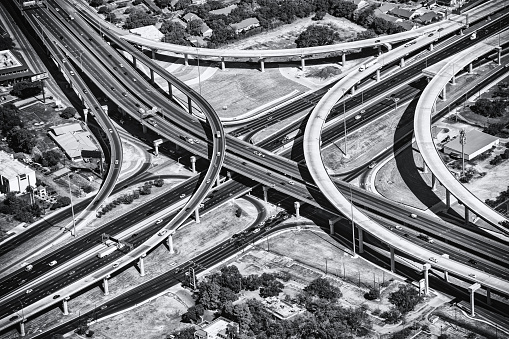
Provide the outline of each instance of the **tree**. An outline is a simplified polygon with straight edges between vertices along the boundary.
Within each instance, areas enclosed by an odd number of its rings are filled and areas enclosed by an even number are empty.
[[[235,32],[232,28],[231,26],[223,26],[225,27],[220,27],[214,30],[210,38],[210,41],[215,44],[222,44],[227,42],[228,41],[233,40],[237,38],[237,36]]]
[[[150,25],[154,25],[157,21],[157,18],[154,17],[142,10],[136,9],[131,12],[126,20],[124,27],[127,29],[131,29]]]
[[[34,96],[40,94],[42,90],[42,86],[41,81],[32,82],[22,81],[21,82],[15,83],[12,90],[10,91],[11,95],[19,97],[19,98],[23,99]]]
[[[170,43],[181,45],[190,45],[189,41],[185,38],[189,36],[189,35],[185,28],[181,25],[175,22],[167,21],[162,24],[160,31],[165,34],[164,41]]]
[[[84,192],[88,194],[89,193],[93,191],[95,189],[90,185],[86,185],[82,188]]]
[[[24,128],[24,125],[19,116],[19,111],[17,107],[12,104],[7,104],[3,105],[0,105],[0,130],[3,136],[7,136],[8,132],[12,131],[16,127]]]
[[[342,295],[340,289],[330,284],[329,280],[322,278],[317,278],[309,283],[309,285],[304,288],[304,291],[312,295],[315,295],[322,299],[333,300],[331,301],[338,299]]]
[[[104,4],[104,0],[91,0],[90,5],[90,6],[94,7],[98,7],[103,5]]]
[[[111,12],[106,14],[105,19],[110,22],[114,23],[120,21],[117,18],[115,13]]]
[[[45,167],[49,167],[54,166],[58,164],[62,156],[60,152],[56,150],[49,150],[44,152],[43,151],[40,161],[41,165]]]
[[[327,26],[323,25],[310,25],[303,31],[295,41],[298,48],[320,46],[329,45],[334,44],[335,40],[339,39],[339,34],[334,30]]]
[[[55,209],[60,207],[64,207],[70,205],[71,201],[69,197],[59,197],[55,203],[51,206],[51,209]]]
[[[260,288],[260,296],[264,298],[278,296],[282,291],[284,287],[284,286],[280,281],[276,280],[273,280],[263,285],[265,286]]]
[[[203,305],[199,304],[196,305],[189,308],[188,308],[187,312],[182,315],[182,320],[185,322],[189,322],[193,323],[197,322],[204,313],[204,309]]]
[[[380,317],[384,318],[385,322],[389,324],[394,324],[398,322],[401,319],[402,315],[400,311],[395,307],[392,307],[390,310],[382,312],[380,315]]]
[[[98,13],[100,14],[104,14],[109,13],[112,11],[110,7],[108,6],[102,6],[98,9]]]
[[[203,25],[203,21],[197,18],[194,18],[187,23],[187,30],[190,35],[195,36],[201,36],[201,29]]]
[[[0,50],[14,49],[15,45],[13,41],[10,37],[6,36],[7,37],[0,37]]]
[[[134,190],[133,193],[133,199],[139,199],[140,195],[140,191],[138,190]]]
[[[350,20],[354,19],[353,18],[354,13],[357,9],[357,5],[352,2],[353,1],[336,0],[332,0],[329,12],[333,16],[346,18]]]
[[[215,280],[218,284],[231,290],[235,293],[239,293],[241,289],[241,285],[242,277],[236,265],[229,265],[231,266],[226,266],[221,269],[221,273]]]
[[[33,132],[23,128],[15,127],[12,131],[8,133],[7,137],[7,141],[10,147],[17,152],[31,153],[32,149],[36,144],[36,138]]]
[[[60,114],[61,117],[65,119],[69,119],[75,117],[77,110],[73,107],[66,107]]]
[[[369,39],[377,37],[377,36],[374,30],[370,29],[363,31],[356,34],[355,40],[362,40]]]
[[[202,304],[205,309],[213,310],[221,308],[221,303],[219,297],[221,287],[217,283],[213,282],[204,281],[199,284],[199,293],[198,302]]]
[[[172,334],[174,337],[174,339],[194,339],[194,333],[196,330],[193,325],[192,327],[188,327],[182,330],[178,330],[173,332]]]
[[[400,284],[398,290],[391,293],[388,299],[402,314],[404,314],[414,309],[415,306],[423,300],[423,296],[419,296],[418,290],[411,285],[407,284]]]

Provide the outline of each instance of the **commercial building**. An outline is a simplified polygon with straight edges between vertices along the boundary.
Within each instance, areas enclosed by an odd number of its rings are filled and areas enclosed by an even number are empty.
[[[230,320],[223,317],[220,317],[209,323],[196,331],[195,330],[194,337],[196,339],[226,339],[230,338],[229,333],[233,331],[238,334],[239,330],[239,325],[235,322]]]
[[[0,85],[10,85],[16,82],[26,80],[30,78],[33,74],[25,63],[21,59],[16,57],[10,50],[4,50],[0,52]]]
[[[12,155],[2,151],[0,151],[0,193],[17,192],[25,192],[28,186],[36,187],[36,180],[35,171],[29,167],[14,159]]]
[[[73,161],[82,161],[82,151],[96,151],[99,149],[92,139],[91,135],[88,131],[84,130],[79,122],[74,123],[70,123],[53,127],[48,133],[51,138],[57,143],[67,156],[67,157]]]
[[[474,129],[473,129],[465,133],[466,141],[463,146],[464,152],[465,160],[469,160],[473,159],[477,156],[485,152],[494,146],[497,146],[499,143],[499,138],[482,132]],[[458,137],[444,145],[443,150],[444,154],[450,155],[454,157],[461,157],[462,153],[462,146],[460,142],[460,137]]]
[[[149,40],[157,41],[161,41],[164,36],[164,34],[158,30],[156,26],[152,25],[147,25],[149,26],[145,26],[133,29],[130,30],[130,33],[138,35]]]
[[[234,30],[237,34],[241,33],[260,26],[259,20],[257,18],[251,17],[253,18],[249,18],[245,19],[238,23],[232,24],[230,25]]]

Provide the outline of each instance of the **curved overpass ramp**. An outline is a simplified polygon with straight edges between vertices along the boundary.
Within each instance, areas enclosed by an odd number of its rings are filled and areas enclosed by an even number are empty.
[[[506,233],[508,229],[498,224],[506,219],[474,195],[455,178],[443,162],[435,146],[431,133],[431,120],[434,109],[433,109],[440,93],[452,77],[466,66],[475,60],[493,51],[498,45],[498,36],[475,45],[465,50],[450,58],[435,75],[426,87],[421,95],[416,107],[414,125],[415,139],[420,152],[426,164],[432,173],[445,188],[460,201],[464,204],[466,213],[466,222],[468,222],[468,210],[473,212],[484,220]],[[509,32],[505,31],[499,36],[502,42],[509,41]]]
[[[191,55],[203,57],[213,57],[220,58],[223,62],[225,58],[236,58],[263,59],[273,57],[299,57],[303,59],[312,55],[316,55],[325,54],[333,52],[342,52],[375,46],[379,46],[411,39],[442,29],[443,34],[447,34],[458,30],[465,26],[466,17],[463,15],[450,15],[448,20],[432,24],[410,31],[369,39],[324,46],[275,50],[228,50],[199,48],[184,46],[145,39],[138,35],[130,34],[119,36],[123,39],[132,43],[149,48],[153,50],[162,50],[172,52],[186,56]],[[492,0],[484,4],[469,11],[469,21],[472,22],[480,18],[496,12],[508,5],[504,0]]]
[[[321,158],[320,138],[321,132],[327,117],[333,107],[350,88],[363,78],[368,77],[374,71],[369,69],[363,72],[354,71],[340,81],[325,95],[312,112],[309,118],[304,135],[304,154],[309,171],[318,187],[325,196],[338,211],[347,217],[352,219],[359,229],[368,232],[388,245],[392,250],[396,249],[410,256],[439,269],[448,271],[467,280],[473,280],[469,275],[474,273],[476,276],[475,281],[500,292],[504,294],[509,294],[509,282],[449,259],[443,258],[438,254],[418,246],[391,232],[370,219],[358,209],[339,191],[327,172]],[[431,257],[438,258],[437,262],[429,261]],[[376,65],[371,68],[376,70]]]

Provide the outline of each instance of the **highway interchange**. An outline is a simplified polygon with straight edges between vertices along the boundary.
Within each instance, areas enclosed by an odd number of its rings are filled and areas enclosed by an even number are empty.
[[[140,101],[146,107],[164,107],[164,112],[177,112],[168,124],[169,115],[154,117],[158,126],[148,126],[165,138],[204,158],[216,159],[217,145],[209,141],[221,126],[209,128],[207,124],[183,111],[182,107],[169,101],[167,97],[155,89],[110,46],[78,18],[67,24],[74,27],[65,27],[65,20],[55,21],[59,14],[51,9],[36,9],[25,12],[27,16],[44,25],[46,34],[65,51],[82,51],[82,55],[68,53],[90,79],[94,79],[111,99],[135,118],[139,118],[137,110]],[[479,265],[500,278],[507,278],[507,245],[490,236],[477,232],[468,232],[457,226],[422,215],[416,220],[410,217],[408,209],[357,188],[352,188],[355,203],[387,227],[396,221],[407,225],[402,232],[411,233],[406,228],[431,233],[435,238],[446,240],[448,244],[437,241],[431,245],[415,238],[420,246],[429,248],[439,253],[451,253],[451,259],[465,262],[471,258],[472,251],[478,249]],[[291,160],[272,155],[268,145],[261,145],[264,149],[227,135],[220,140],[228,142],[228,147],[222,146],[226,154],[224,166],[233,172],[252,178],[261,183],[335,214],[336,210],[322,195],[314,184],[305,166],[296,162],[302,161],[302,153],[297,147]],[[73,258],[100,241],[100,230],[93,234],[68,244],[66,253],[57,251],[46,256],[34,265],[35,269],[29,273],[20,270],[0,281],[0,293],[4,296],[32,279],[53,269],[46,264],[55,259],[60,263]],[[389,87],[391,83],[403,81],[419,74],[423,67],[469,46],[470,39],[460,38],[452,46],[433,54],[426,60],[411,64],[402,71],[346,101],[346,110],[351,110],[358,106],[360,101],[368,101]],[[92,257],[46,281],[45,287],[23,297],[26,305],[58,290],[72,281],[109,264],[121,256],[120,251],[102,260]],[[183,208],[181,225],[207,195],[221,166],[213,165],[208,168],[216,173],[203,173],[180,185],[165,195],[164,206],[176,202],[184,191],[187,196],[197,197],[192,208]],[[221,202],[232,193],[242,192],[255,186],[255,182],[243,180],[233,180],[219,187],[216,195],[205,204],[205,210]],[[323,89],[294,103],[292,109],[284,108],[271,113],[271,121],[283,120],[301,110],[309,110],[327,90]],[[387,102],[381,101],[365,109],[362,120],[351,118],[347,120],[349,131],[390,109]],[[121,223],[102,226],[110,233],[120,232],[126,223],[136,223],[148,217],[146,213],[132,211]],[[129,239],[135,246],[142,244],[161,228],[153,224]],[[479,35],[492,35],[500,25],[509,23],[507,13],[493,19]],[[0,318],[13,313],[20,307],[15,295],[6,303]],[[393,94],[409,99],[418,93],[415,87],[410,85]],[[342,125],[342,121],[321,135],[324,143],[333,141],[333,130],[337,131]],[[249,129],[234,131],[235,135],[262,128],[269,122],[255,122]],[[182,135],[198,138],[203,142],[191,145],[181,138]],[[275,145],[274,141],[292,130],[288,129],[266,142]],[[139,55],[139,61],[150,62],[145,57],[131,47],[130,53]],[[155,210],[164,205],[160,204],[144,206],[144,211]],[[339,103],[333,116],[343,114],[343,104]],[[351,189],[349,185],[338,183],[338,187],[344,191]],[[165,223],[173,219],[174,213],[164,218]],[[454,251],[461,246],[470,253]],[[172,81],[177,81],[168,74],[160,74]],[[194,93],[193,102],[199,101],[201,97]],[[207,257],[207,265],[214,262],[214,258]],[[117,45],[127,48],[121,41],[117,39]],[[168,281],[176,282],[175,278],[167,277]],[[205,113],[208,109],[202,107],[200,112]],[[111,40],[116,38],[106,32]],[[159,67],[150,65],[155,71]],[[202,192],[196,193],[203,185]],[[475,248],[470,247],[477,241]],[[102,47],[96,50],[96,45]],[[52,6],[59,6],[50,2]]]

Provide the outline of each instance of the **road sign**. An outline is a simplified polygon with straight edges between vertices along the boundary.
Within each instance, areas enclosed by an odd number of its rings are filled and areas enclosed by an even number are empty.
[[[34,82],[46,79],[48,78],[48,74],[47,72],[43,72],[35,75],[30,78],[31,82]]]

